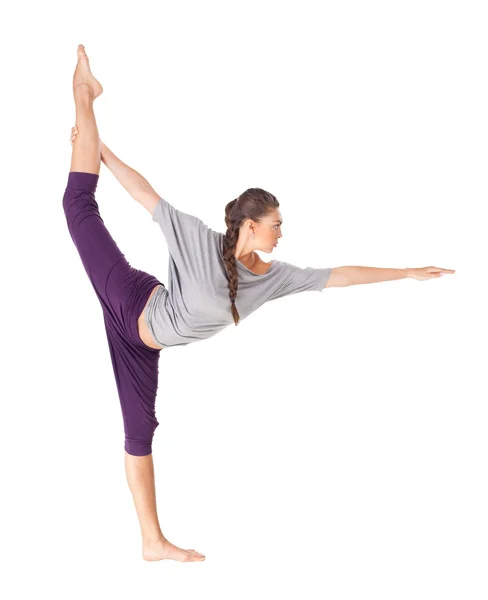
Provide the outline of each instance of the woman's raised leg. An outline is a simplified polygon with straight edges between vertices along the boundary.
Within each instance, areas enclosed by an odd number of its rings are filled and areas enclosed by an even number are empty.
[[[70,173],[78,173],[79,185],[87,186],[87,196],[94,202],[94,190],[100,169],[100,139],[93,109],[93,102],[103,91],[102,87],[92,74],[84,48],[81,44],[78,48],[78,61],[73,80],[73,88],[76,110],[76,120],[78,134],[73,144]],[[145,455],[133,455],[125,451],[125,465],[128,484],[133,497],[141,529],[143,545],[143,559],[148,560],[160,560],[166,558],[184,562],[204,560],[204,555],[193,550],[184,550],[172,544],[162,534],[157,515],[152,453]],[[106,261],[108,267],[121,254],[105,228],[101,229],[102,223],[97,211],[90,230],[78,240],[80,254],[96,289],[103,289],[106,274],[102,268]],[[66,193],[64,200],[65,211],[76,243],[77,238],[76,233],[83,219],[76,219],[71,193]],[[101,253],[105,256],[98,256],[96,272],[90,268],[92,264],[91,253],[97,254],[97,247],[86,247],[89,243],[94,245],[99,244]],[[92,190],[91,197],[88,193],[90,185]],[[85,222],[89,216],[84,215]],[[104,298],[100,296],[103,303]]]
[[[103,88],[91,72],[88,58],[83,47],[80,43],[78,47],[78,60],[73,79],[73,90],[75,102],[76,118],[79,134],[72,148],[72,156],[70,172],[82,172],[99,174],[101,158],[101,144],[93,107],[94,100],[103,92]]]

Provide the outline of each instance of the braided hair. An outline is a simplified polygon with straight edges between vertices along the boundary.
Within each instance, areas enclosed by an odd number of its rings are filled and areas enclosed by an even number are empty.
[[[236,300],[238,288],[238,273],[236,260],[234,254],[242,224],[248,219],[258,222],[270,212],[279,207],[279,203],[276,197],[272,194],[260,188],[250,188],[245,191],[237,198],[229,202],[225,208],[225,221],[227,226],[227,230],[223,238],[223,246],[222,250],[224,265],[227,273],[231,310],[236,327],[239,322],[240,318],[236,305]]]

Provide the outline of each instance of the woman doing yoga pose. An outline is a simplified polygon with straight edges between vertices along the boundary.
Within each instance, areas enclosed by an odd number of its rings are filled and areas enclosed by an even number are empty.
[[[125,468],[141,529],[143,559],[148,560],[172,559],[185,562],[205,560],[204,555],[192,549],[188,550],[177,547],[164,537],[157,516],[151,439],[158,424],[155,414],[155,404],[158,385],[159,359],[161,349],[207,339],[233,323],[237,324],[266,302],[294,293],[404,278],[429,279],[455,271],[433,267],[417,269],[388,269],[365,267],[301,268],[278,259],[265,264],[255,251],[272,252],[281,236],[282,219],[276,196],[259,188],[250,188],[225,206],[226,234],[213,231],[198,218],[178,210],[158,195],[145,179],[115,156],[100,139],[92,103],[104,90],[92,74],[84,47],[79,45],[73,87],[76,112],[76,125],[72,131],[72,160],[63,202],[68,229],[89,278],[102,306],[106,334],[122,411],[125,435]],[[170,254],[168,288],[153,276],[130,266],[108,231],[100,215],[95,197],[101,160],[123,186],[152,216],[162,229]]]

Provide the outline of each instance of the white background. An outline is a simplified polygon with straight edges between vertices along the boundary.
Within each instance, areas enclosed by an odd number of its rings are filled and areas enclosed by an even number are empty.
[[[0,549],[3,555],[0,595],[5,598],[79,598],[264,599],[281,597],[337,600],[486,599],[488,592],[486,301],[487,105],[487,20],[482,2],[276,2],[26,2],[2,10],[2,308],[1,447],[2,476]],[[139,526],[124,471],[123,424],[100,307],[69,234],[61,204],[72,156],[69,138],[75,117],[71,85],[78,43],[84,43],[93,72],[105,89],[94,105],[101,139],[125,162],[144,175],[163,198],[220,231],[225,231],[224,205],[249,187],[262,187],[277,196],[284,221],[279,249],[260,256],[318,268],[354,265],[396,268],[435,266],[457,271],[429,282],[407,279],[299,294],[268,303],[240,324],[206,341],[161,351],[156,433],[153,445],[159,515],[164,534],[173,544],[205,553],[205,563],[143,562]],[[97,199],[104,222],[131,264],[167,282],[167,247],[160,228],[102,164]]]

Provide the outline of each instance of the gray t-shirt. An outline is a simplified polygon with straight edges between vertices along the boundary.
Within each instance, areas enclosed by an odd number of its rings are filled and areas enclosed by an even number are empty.
[[[153,213],[152,219],[160,225],[168,246],[169,253],[168,286],[159,286],[147,306],[143,316],[156,342],[164,348],[179,345],[184,345],[211,337],[226,327],[234,324],[231,308],[227,276],[223,260],[222,243],[225,234],[213,230],[196,217],[178,210],[161,197]],[[236,258],[238,273],[238,288],[235,302],[241,321],[266,302],[292,294],[305,291],[322,291],[331,274],[332,268],[302,268],[283,261],[273,260],[267,272],[259,275],[254,273]]]

